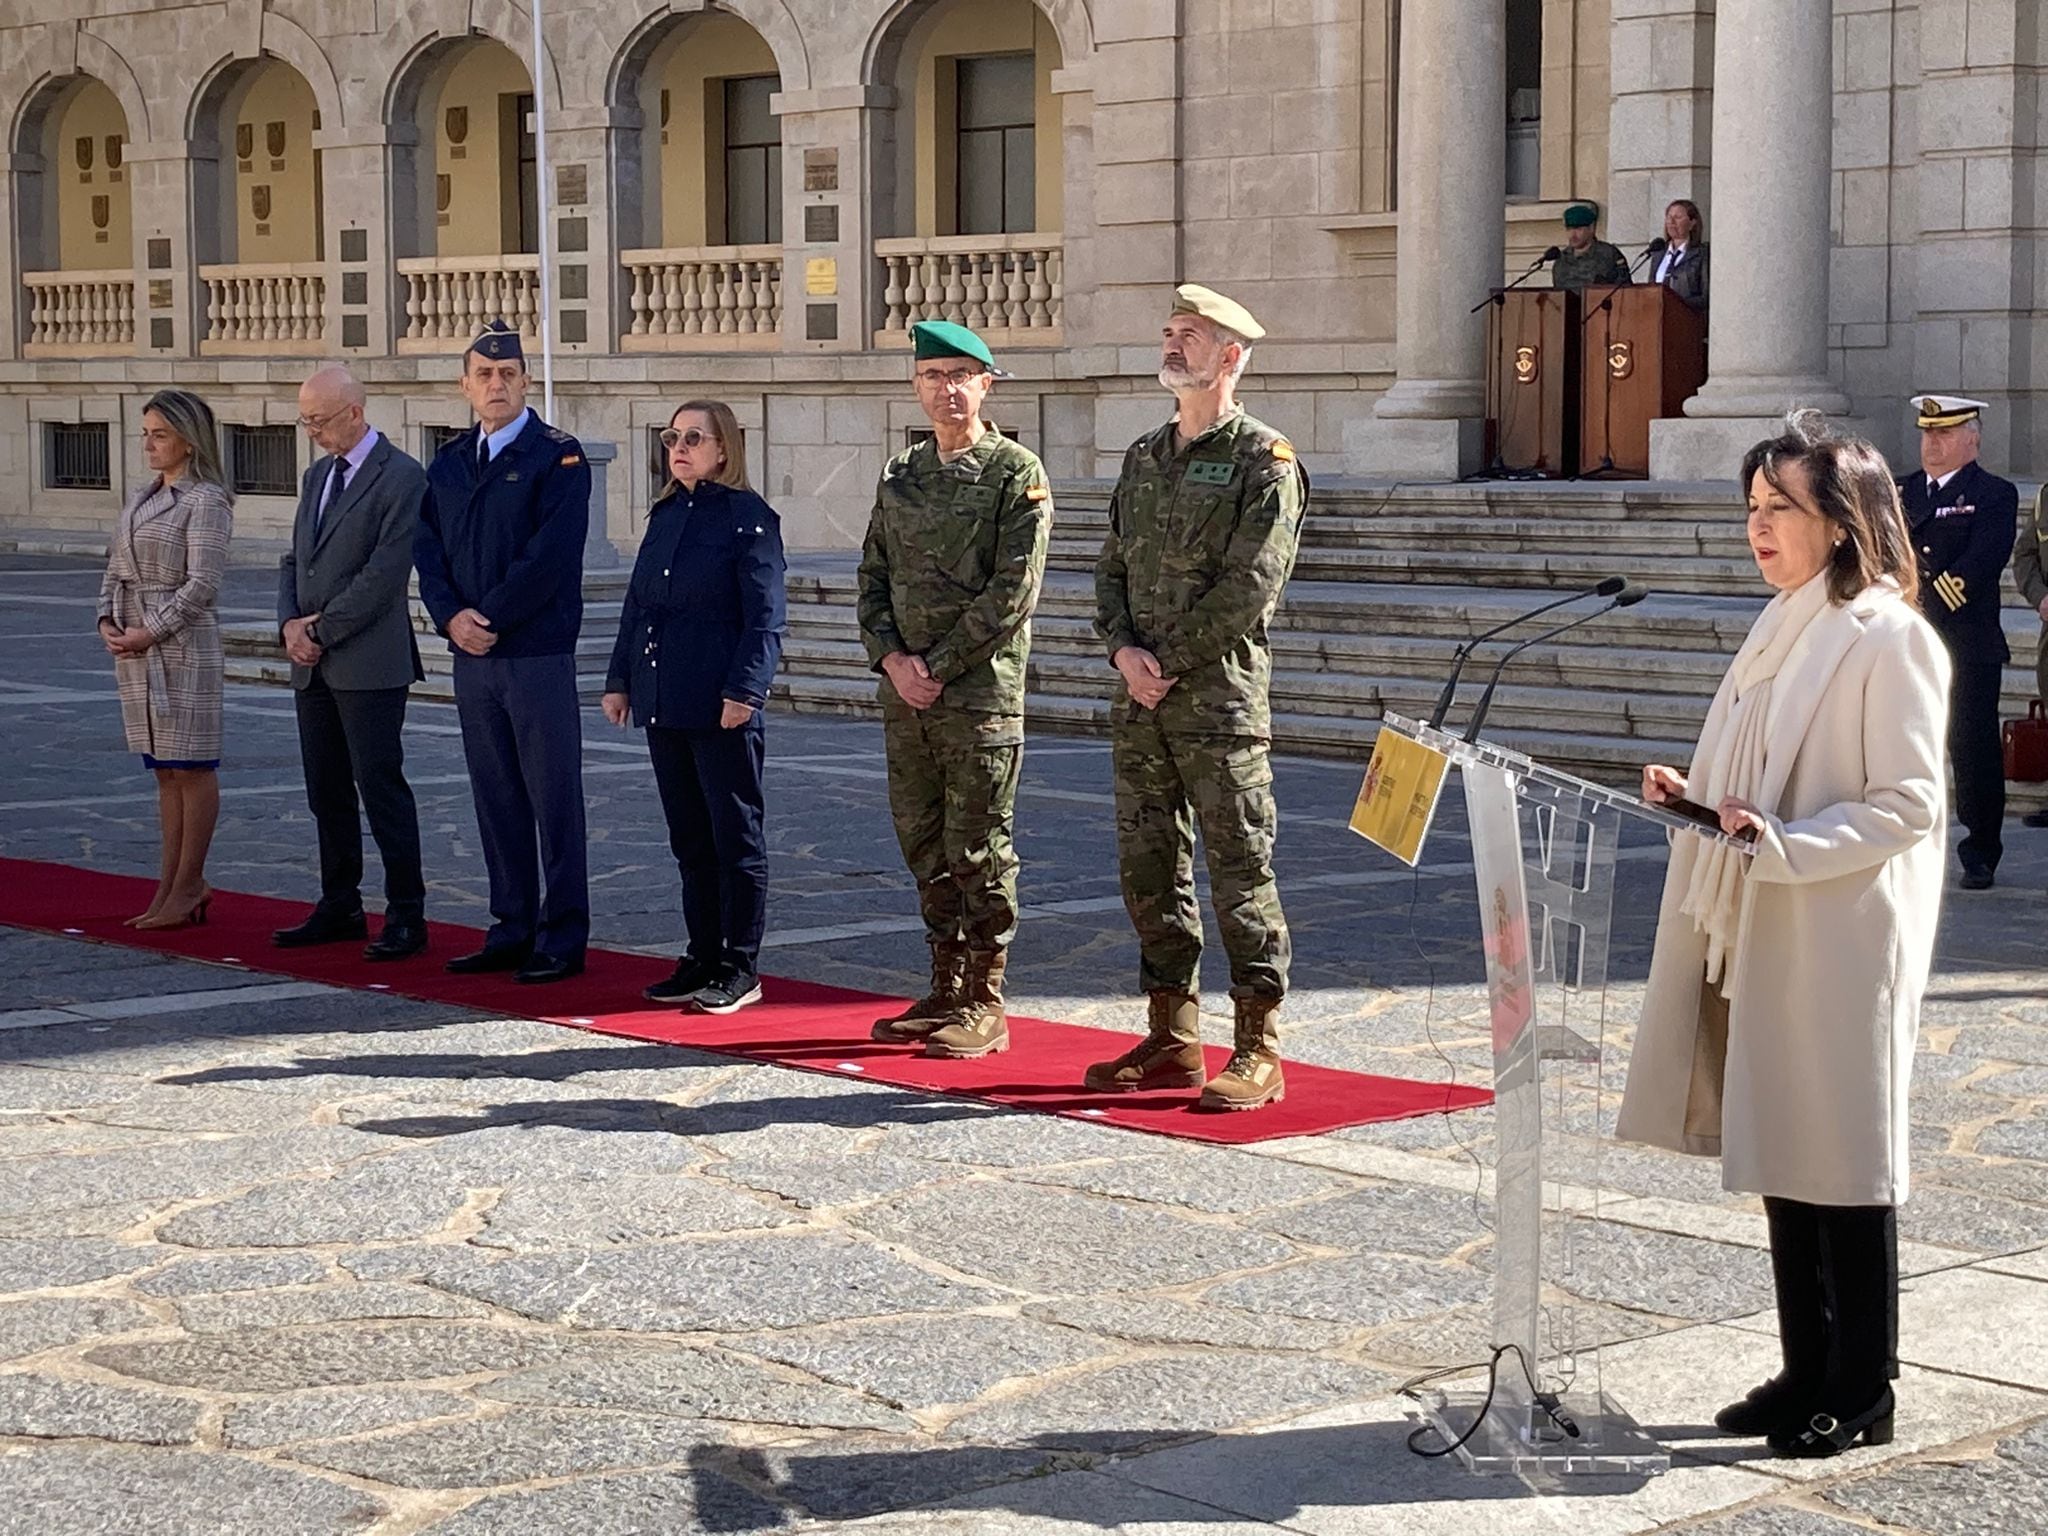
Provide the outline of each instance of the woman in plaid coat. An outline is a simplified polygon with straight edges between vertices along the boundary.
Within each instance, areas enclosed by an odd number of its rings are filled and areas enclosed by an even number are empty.
[[[98,606],[98,629],[114,662],[127,744],[157,777],[162,845],[161,882],[147,910],[127,922],[140,929],[166,928],[204,922],[211,895],[203,870],[219,812],[218,770],[222,729],[223,656],[216,603],[232,527],[232,497],[227,489],[213,413],[200,398],[183,390],[163,390],[149,399],[142,414],[145,456],[152,478],[123,511],[112,541]]]

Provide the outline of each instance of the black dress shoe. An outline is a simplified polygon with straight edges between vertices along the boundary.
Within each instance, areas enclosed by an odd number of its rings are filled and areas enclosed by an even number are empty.
[[[273,945],[284,948],[306,947],[342,941],[359,941],[367,938],[367,924],[364,912],[359,908],[349,915],[324,912],[316,907],[307,919],[297,925],[275,931],[272,936]]]
[[[1959,882],[1960,888],[1967,891],[1979,891],[1993,888],[1995,882],[1992,870],[1977,867],[1963,869]]]
[[[517,972],[514,979],[520,983],[539,984],[560,981],[579,974],[584,970],[584,957],[567,958],[535,953]]]
[[[2026,813],[2020,819],[2022,825],[2031,828],[2048,828],[2048,809]]]
[[[1770,1449],[1781,1458],[1816,1459],[1835,1456],[1861,1442],[1875,1447],[1890,1444],[1894,1436],[1895,1395],[1886,1385],[1878,1399],[1863,1412],[1850,1419],[1838,1419],[1827,1413],[1816,1413],[1802,1426],[1771,1433],[1768,1442]]]
[[[377,939],[366,946],[364,953],[365,959],[373,962],[394,961],[409,958],[424,951],[429,943],[425,922],[398,922],[387,919]]]
[[[1745,1437],[1765,1436],[1782,1431],[1795,1432],[1804,1428],[1810,1418],[1818,1395],[1817,1390],[1789,1382],[1779,1375],[1754,1388],[1740,1401],[1727,1405],[1715,1415],[1714,1424],[1726,1434]]]
[[[528,962],[531,953],[526,947],[517,945],[488,946],[474,953],[457,957],[446,962],[445,971],[455,974],[480,974],[517,971]]]

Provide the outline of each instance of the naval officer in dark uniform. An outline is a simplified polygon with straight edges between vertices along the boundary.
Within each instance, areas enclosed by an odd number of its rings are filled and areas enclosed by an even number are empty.
[[[1999,717],[2002,672],[2011,655],[2001,625],[2000,581],[2014,548],[2018,500],[2016,486],[1979,466],[1981,400],[1925,393],[1911,399],[1917,409],[1922,470],[1902,479],[1899,487],[1920,567],[1922,610],[1946,642],[1953,662],[1948,747],[1955,787],[1956,815],[1967,831],[1958,849],[1964,890],[1990,889],[2001,854],[2005,799]]]
[[[582,617],[581,579],[592,479],[578,439],[544,422],[525,405],[529,383],[518,333],[495,321],[465,352],[462,388],[479,426],[443,447],[428,469],[433,495],[423,513],[415,554],[421,599],[453,650],[456,701],[495,920],[480,951],[448,962],[453,973],[514,971],[519,982],[557,981],[583,970],[589,927],[584,809],[575,650]]]

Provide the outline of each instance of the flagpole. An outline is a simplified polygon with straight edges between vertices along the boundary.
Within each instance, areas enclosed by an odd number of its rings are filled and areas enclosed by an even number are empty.
[[[552,359],[553,326],[549,204],[549,165],[547,148],[542,0],[530,0],[532,24],[532,64],[534,95],[537,188],[536,197],[539,244],[539,272],[538,321],[540,330],[543,394],[543,416],[551,425],[555,423]]]

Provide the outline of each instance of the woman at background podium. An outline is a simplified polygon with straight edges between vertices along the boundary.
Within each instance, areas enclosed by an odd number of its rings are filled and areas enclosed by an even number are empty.
[[[1726,833],[1753,839],[1753,856],[1702,838],[1675,839],[1617,1134],[1626,1139],[1722,1159],[1725,1188],[1764,1197],[1784,1363],[1781,1372],[1715,1416],[1724,1432],[1765,1438],[1779,1456],[1822,1457],[1892,1437],[1897,1321],[1896,1208],[1907,1196],[1908,1084],[1943,883],[1948,662],[1939,638],[1918,612],[1916,563],[1890,469],[1868,443],[1829,436],[1816,413],[1796,413],[1781,436],[1754,446],[1742,463],[1751,551],[1775,596],[1758,618],[1715,695],[1688,772],[1657,764],[1644,769],[1644,797],[1656,803],[1683,797],[1715,810]]]

